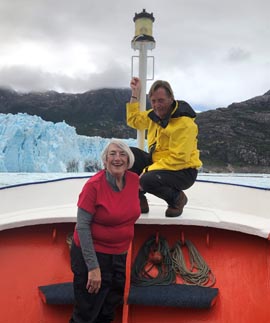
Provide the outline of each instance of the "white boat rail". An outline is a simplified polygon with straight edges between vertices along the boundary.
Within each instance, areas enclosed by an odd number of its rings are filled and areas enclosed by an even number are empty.
[[[199,181],[194,184],[190,189],[186,191],[189,201],[180,217],[172,218],[165,218],[165,213],[166,205],[164,201],[152,195],[147,194],[151,211],[147,214],[142,214],[136,223],[141,224],[180,225],[192,225],[217,228],[236,231],[254,235],[269,239],[270,235],[270,213],[269,209],[270,189],[261,189],[236,185],[223,184]],[[32,225],[55,223],[75,223],[78,196],[87,178],[78,178],[76,177],[22,185],[16,185],[0,190],[0,231],[13,228]]]

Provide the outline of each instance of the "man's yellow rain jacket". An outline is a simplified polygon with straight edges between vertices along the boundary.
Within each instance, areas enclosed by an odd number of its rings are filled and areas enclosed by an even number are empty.
[[[197,148],[197,142],[198,128],[195,122],[196,112],[184,101],[174,101],[174,108],[171,114],[168,118],[163,120],[159,119],[152,109],[145,111],[140,111],[139,106],[139,102],[131,103],[127,103],[126,107],[127,111],[127,124],[131,127],[140,130],[147,130],[147,139],[148,149],[152,156],[153,163],[143,171],[162,170],[180,170],[188,168],[199,168],[203,165],[199,158],[199,151]]]

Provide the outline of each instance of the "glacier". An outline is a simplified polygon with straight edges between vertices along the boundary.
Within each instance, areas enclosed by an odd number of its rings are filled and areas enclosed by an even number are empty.
[[[112,138],[93,137],[89,137],[77,134],[75,128],[65,123],[65,121],[54,123],[50,121],[44,121],[41,117],[24,113],[12,114],[4,114],[0,113],[0,172],[33,172],[38,173],[61,172],[95,172],[103,167],[100,157],[102,150]],[[136,139],[122,139],[130,146],[137,146]]]
[[[85,176],[90,173],[94,173],[103,167],[100,157],[102,151],[111,138],[93,137],[78,135],[75,128],[66,124],[65,122],[54,123],[49,121],[45,121],[41,118],[37,116],[32,116],[25,113],[11,114],[0,114],[0,187],[27,182],[41,181],[69,176],[69,173],[73,173],[72,176]],[[209,174],[200,172],[198,175],[198,180],[246,185],[254,187],[270,188],[270,174]],[[130,146],[137,146],[137,139],[122,139]]]

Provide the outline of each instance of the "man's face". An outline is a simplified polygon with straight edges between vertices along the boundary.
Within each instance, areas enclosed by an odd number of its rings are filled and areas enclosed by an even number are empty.
[[[173,99],[169,96],[168,95],[165,89],[160,87],[154,92],[150,98],[150,102],[153,109],[155,113],[160,119],[164,119],[169,112],[170,112],[172,103],[173,103]]]

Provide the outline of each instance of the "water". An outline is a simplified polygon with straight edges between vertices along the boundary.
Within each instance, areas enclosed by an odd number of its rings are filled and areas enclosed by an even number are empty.
[[[240,185],[270,189],[270,174],[250,174],[236,173],[232,174],[224,173],[199,173],[198,180],[213,182],[217,182],[224,183]],[[94,173],[0,173],[0,188],[15,185],[27,183],[38,182],[46,181],[51,180],[74,177],[90,176]]]
[[[270,174],[263,174],[241,173],[236,173],[232,174],[224,173],[217,173],[219,174],[211,173],[212,174],[206,173],[202,173],[198,175],[198,180],[213,182],[225,183],[232,184],[247,186],[254,187],[270,189]]]

